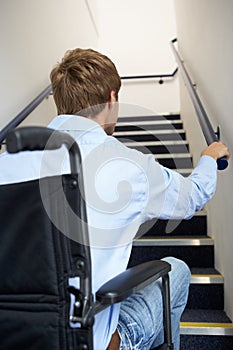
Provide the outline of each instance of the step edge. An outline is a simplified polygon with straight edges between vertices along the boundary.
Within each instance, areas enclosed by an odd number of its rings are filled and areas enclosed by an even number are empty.
[[[130,141],[128,142],[126,141],[122,143],[124,144],[128,147],[139,146],[137,147],[155,146],[175,146],[179,145],[184,146],[189,144],[187,140],[163,140],[159,141]]]
[[[127,121],[120,121],[116,123],[116,127],[120,126],[133,126],[150,125],[172,125],[170,126],[177,124],[183,124],[182,120],[178,119],[170,120],[168,120],[164,118],[164,120],[157,120],[149,121],[151,120],[139,121],[131,121],[133,122]]]
[[[158,238],[154,237],[152,238],[142,238],[136,239],[133,241],[133,245],[136,246],[213,246],[215,241],[211,238],[170,238],[163,237],[165,238]]]
[[[193,284],[224,284],[224,277],[220,274],[192,274],[191,276],[190,283]]]
[[[177,118],[180,118],[180,112],[165,112],[163,113],[161,112],[157,114],[153,114],[143,115],[144,114],[137,115],[133,114],[127,115],[120,115],[119,118],[137,118],[140,117],[138,118],[146,117],[144,118],[151,117],[156,117],[154,118],[161,117],[172,117],[177,116]]]
[[[180,334],[183,335],[219,335],[224,336],[228,335],[229,336],[233,336],[233,324],[231,323],[223,323],[193,322],[180,322]]]
[[[146,135],[151,134],[155,135],[164,134],[174,134],[185,133],[185,130],[183,129],[172,129],[170,130],[155,130],[137,131],[128,131],[122,132],[124,131],[118,131],[114,132],[113,136],[121,136],[140,135]]]
[[[160,153],[156,154],[153,154],[156,159],[174,159],[174,158],[178,159],[185,158],[192,158],[192,157],[191,153],[187,152],[188,153],[177,153],[161,154],[163,153],[159,154]]]

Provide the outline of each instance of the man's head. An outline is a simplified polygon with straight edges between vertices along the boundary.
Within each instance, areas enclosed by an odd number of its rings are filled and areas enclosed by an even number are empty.
[[[78,48],[73,50],[67,51],[61,62],[54,67],[50,75],[54,99],[57,107],[58,114],[76,114],[90,117],[94,117],[102,111],[105,107],[106,103],[110,101],[112,95],[114,95],[116,102],[118,99],[118,93],[121,85],[121,81],[115,66],[111,60],[106,56],[98,52],[91,49],[82,49]]]

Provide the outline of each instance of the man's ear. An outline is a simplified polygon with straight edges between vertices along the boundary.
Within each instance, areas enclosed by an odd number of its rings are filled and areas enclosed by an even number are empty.
[[[115,91],[113,90],[110,91],[109,99],[107,103],[109,110],[111,110],[114,105],[115,102],[117,102],[115,95]]]
[[[115,91],[113,90],[110,91],[109,102],[111,103],[116,102],[116,100]]]

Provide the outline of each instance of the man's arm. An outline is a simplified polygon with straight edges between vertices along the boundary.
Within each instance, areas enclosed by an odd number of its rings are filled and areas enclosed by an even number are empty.
[[[215,142],[202,151],[200,159],[197,165],[189,177],[184,177],[175,171],[165,168],[162,166],[151,161],[148,173],[149,195],[146,209],[147,219],[155,217],[163,219],[186,219],[190,218],[194,215],[195,211],[199,210],[211,199],[215,192],[217,179],[217,165],[216,160],[222,157],[229,159],[229,152],[226,146],[220,142]]]

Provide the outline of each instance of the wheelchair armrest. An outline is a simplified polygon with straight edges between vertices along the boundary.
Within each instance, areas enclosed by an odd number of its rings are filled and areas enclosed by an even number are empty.
[[[97,304],[96,313],[104,309],[104,308],[108,306],[122,301],[139,290],[145,287],[152,282],[167,274],[171,269],[170,264],[164,261],[158,260],[151,261],[140,264],[128,269],[107,282],[96,292],[96,298]]]

